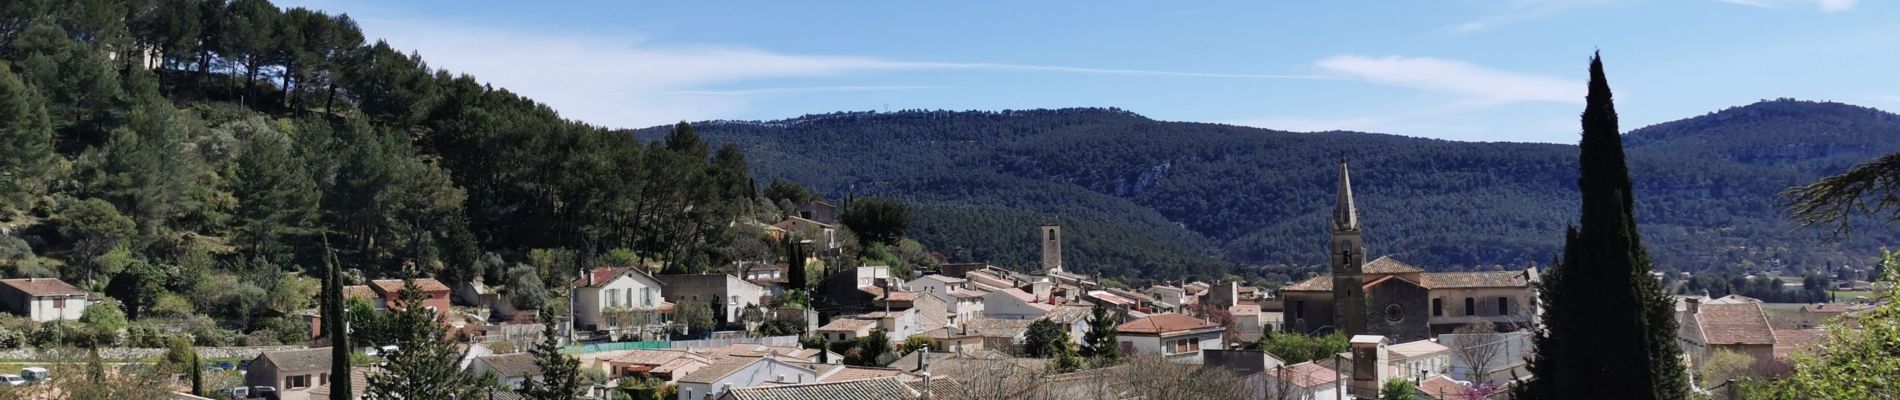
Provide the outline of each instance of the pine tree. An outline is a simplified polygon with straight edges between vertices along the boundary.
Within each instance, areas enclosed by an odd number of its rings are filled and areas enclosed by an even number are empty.
[[[524,398],[538,400],[573,400],[582,394],[581,380],[578,360],[568,357],[561,353],[561,347],[552,324],[553,316],[543,313],[542,318],[544,330],[543,340],[530,351],[541,374],[541,379],[527,379],[518,391]]]
[[[45,106],[45,99],[33,88],[12,72],[9,63],[0,62],[0,217],[12,210],[24,211],[29,208],[32,197],[45,193],[57,160],[53,152],[54,134]]]
[[[1031,357],[1044,358],[1056,357],[1062,353],[1064,344],[1069,341],[1067,330],[1057,323],[1048,319],[1038,319],[1029,325],[1024,334],[1024,345],[1023,349],[1024,355]]]
[[[1081,356],[1100,359],[1107,362],[1113,362],[1119,358],[1120,352],[1117,334],[1117,328],[1118,318],[1112,314],[1107,306],[1098,303],[1092,310],[1084,340],[1085,347],[1081,349]]]
[[[382,373],[371,375],[368,380],[367,397],[379,399],[436,400],[476,398],[478,386],[472,376],[463,372],[458,361],[464,356],[446,337],[438,316],[422,304],[426,297],[412,280],[405,280],[403,288],[399,291],[397,309],[391,311],[388,329],[395,339],[396,350],[389,353]]]
[[[1530,365],[1531,381],[1520,388],[1519,398],[1554,399],[1679,399],[1687,396],[1686,373],[1681,363],[1672,303],[1650,272],[1652,265],[1639,237],[1633,213],[1633,195],[1609,88],[1599,57],[1592,57],[1590,84],[1582,124],[1579,188],[1582,208],[1579,226],[1568,229],[1562,262],[1543,277],[1540,298],[1545,311],[1544,328],[1534,335],[1537,352]]]

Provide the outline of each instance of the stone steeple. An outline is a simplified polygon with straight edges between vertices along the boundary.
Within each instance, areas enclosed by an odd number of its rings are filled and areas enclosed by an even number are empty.
[[[1366,311],[1366,299],[1363,289],[1363,267],[1365,263],[1364,249],[1361,238],[1361,226],[1353,200],[1347,163],[1342,159],[1340,165],[1337,199],[1331,221],[1330,261],[1333,284],[1335,330],[1343,332],[1348,335],[1357,335],[1366,333],[1366,323],[1370,317]]]
[[[1358,231],[1360,227],[1351,187],[1349,169],[1346,161],[1342,158],[1340,165],[1336,204],[1332,219],[1333,231]]]

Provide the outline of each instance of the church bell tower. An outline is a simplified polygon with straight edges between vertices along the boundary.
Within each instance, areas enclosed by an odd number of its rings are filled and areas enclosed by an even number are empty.
[[[1334,317],[1335,330],[1350,336],[1365,334],[1368,317],[1366,310],[1366,298],[1363,289],[1362,267],[1365,263],[1364,248],[1361,239],[1362,233],[1352,195],[1349,172],[1347,162],[1343,158],[1340,162],[1337,198],[1331,221],[1331,271],[1333,282]]]

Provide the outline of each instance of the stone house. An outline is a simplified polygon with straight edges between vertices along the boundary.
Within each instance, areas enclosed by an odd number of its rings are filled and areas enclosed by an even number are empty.
[[[35,321],[78,320],[89,303],[86,292],[55,278],[21,278],[19,279],[0,279],[0,307],[4,307],[8,312],[27,317]]]
[[[1766,362],[1773,359],[1776,342],[1774,332],[1759,303],[1721,304],[1702,304],[1699,299],[1692,298],[1687,300],[1686,309],[1679,317],[1679,335],[1685,352],[1690,357],[1692,365],[1700,367],[1714,351],[1727,350],[1747,354],[1759,362]]]
[[[732,275],[731,274],[688,274],[660,275],[656,277],[667,286],[666,300],[677,304],[689,301],[711,304],[717,321],[727,324],[736,324],[747,307],[762,306],[767,290],[759,285]]]
[[[873,330],[877,328],[879,322],[874,319],[863,319],[852,317],[842,317],[833,320],[814,331],[815,334],[833,342],[840,342],[852,340],[870,335]]]
[[[255,358],[246,370],[244,377],[245,384],[251,386],[266,386],[274,388],[278,391],[281,400],[302,400],[310,398],[310,391],[315,388],[329,384],[331,367],[331,348],[311,348],[302,349],[264,352]]]

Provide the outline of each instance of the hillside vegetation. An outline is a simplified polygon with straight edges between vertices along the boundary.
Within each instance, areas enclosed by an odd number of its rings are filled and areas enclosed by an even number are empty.
[[[708,139],[737,143],[750,155],[755,175],[801,181],[832,197],[874,195],[897,197],[913,203],[917,238],[955,261],[985,261],[1023,267],[1035,263],[1031,225],[1056,218],[1071,225],[1070,264],[1082,270],[1159,279],[1259,272],[1230,265],[1316,265],[1321,263],[1339,158],[1350,160],[1369,248],[1436,271],[1549,262],[1576,207],[1576,148],[1571,145],[1457,142],[1354,132],[1296,133],[1227,125],[1157,121],[1118,109],[1063,109],[991,112],[908,111],[889,113],[836,113],[765,122],[719,121],[699,124]],[[1868,263],[1882,244],[1900,243],[1900,230],[1875,227],[1835,243],[1788,223],[1777,193],[1900,148],[1900,117],[1877,110],[1835,103],[1775,99],[1627,132],[1641,228],[1661,269],[1684,270],[1789,266],[1811,268]]]
[[[202,345],[302,343],[310,332],[300,313],[315,306],[316,272],[333,252],[349,280],[435,277],[451,285],[481,278],[524,307],[566,307],[561,292],[583,266],[645,264],[673,272],[696,272],[737,259],[764,259],[776,253],[758,234],[728,227],[757,207],[743,153],[702,140],[683,124],[660,141],[647,142],[564,119],[548,107],[469,77],[451,75],[382,42],[367,42],[351,18],[299,8],[281,9],[264,0],[20,0],[0,2],[0,264],[6,277],[57,277],[117,300],[134,323],[126,340],[141,346],[165,342],[162,336],[183,333]],[[52,324],[42,328],[0,325],[0,346],[57,337]],[[121,339],[99,324],[101,344]]]

